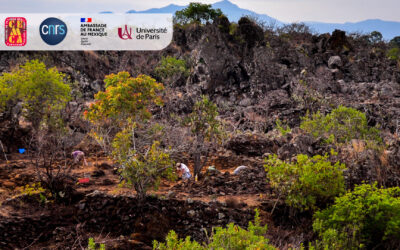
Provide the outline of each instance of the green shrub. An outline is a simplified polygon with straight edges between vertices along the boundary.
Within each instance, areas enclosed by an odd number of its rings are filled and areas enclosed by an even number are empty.
[[[124,180],[123,184],[130,187],[133,187],[137,193],[137,197],[141,202],[145,198],[148,190],[152,188],[157,189],[162,178],[162,177],[166,177],[174,181],[175,176],[173,172],[173,162],[168,153],[160,147],[160,142],[154,141],[151,147],[143,153],[135,149],[133,138],[135,134],[131,131],[135,129],[133,126],[131,130],[126,129],[117,134],[112,144],[114,158],[121,167],[120,173]]]
[[[282,136],[284,136],[289,133],[291,133],[291,129],[289,125],[283,125],[280,119],[279,118],[276,122],[276,128],[278,129]]]
[[[392,48],[387,52],[387,55],[388,59],[393,60],[400,60],[400,48],[396,47]]]
[[[194,159],[194,176],[199,175],[201,171],[207,160],[209,152],[218,145],[220,145],[224,136],[224,129],[222,121],[218,117],[219,114],[217,105],[212,102],[207,96],[202,96],[202,99],[196,102],[193,107],[193,111],[185,118],[184,125],[190,127],[191,134],[194,138],[194,141],[191,143],[193,148],[195,149],[193,153]]]
[[[200,250],[205,248],[195,241],[192,241],[188,235],[185,239],[186,240],[179,239],[177,234],[172,230],[167,234],[166,241],[165,243],[160,243],[156,241],[153,242],[153,249],[166,250],[170,249],[179,250]]]
[[[239,25],[237,23],[231,22],[233,23],[230,23],[229,29],[229,33],[233,38],[235,40],[241,44],[244,44],[245,42],[244,38],[240,35],[239,29]]]
[[[244,249],[275,249],[274,247],[268,244],[269,240],[263,236],[267,233],[267,225],[261,226],[258,212],[256,209],[256,214],[254,224],[249,221],[248,230],[243,229],[231,223],[225,228],[219,227],[215,228],[213,234],[211,238],[211,242],[208,246],[208,249],[235,249],[239,250]]]
[[[285,201],[288,205],[301,210],[315,210],[333,200],[337,196],[344,192],[345,188],[343,173],[345,165],[338,162],[332,165],[328,158],[327,154],[323,156],[317,155],[311,158],[306,155],[301,154],[296,156],[296,161],[290,162],[281,161],[276,155],[271,155],[265,161],[266,164],[264,165],[272,187],[281,195],[285,196]]]
[[[329,114],[323,115],[319,112],[315,113],[310,116],[308,113],[302,120],[300,128],[316,137],[324,137],[327,143],[346,143],[354,139],[358,139],[374,141],[378,144],[382,142],[378,129],[374,127],[372,128],[368,127],[366,115],[356,109],[340,106],[335,109]]]
[[[89,109],[84,112],[84,117],[93,124],[106,121],[114,125],[116,123],[120,126],[126,123],[128,118],[138,118],[145,121],[151,117],[150,106],[155,105],[161,106],[163,104],[160,92],[164,91],[164,86],[149,76],[145,75],[140,75],[136,78],[132,77],[128,72],[120,72],[117,74],[111,74],[106,76],[104,80],[106,90],[98,92],[95,96],[95,102],[90,105]]]
[[[238,24],[236,23],[230,23],[229,32],[229,34],[233,36],[234,35],[237,33],[238,28]]]
[[[355,187],[354,191],[346,193],[345,195],[336,199],[334,204],[326,209],[316,213],[313,225],[314,231],[320,236],[321,240],[319,244],[320,248],[339,249],[394,249],[400,246],[400,188],[396,187],[386,189],[377,187],[376,183],[373,185],[365,184]]]
[[[61,73],[55,68],[47,68],[45,64],[37,60],[32,60],[9,73],[3,73],[0,77],[0,111],[9,109],[18,102],[23,102],[23,115],[32,125],[36,131],[41,127],[58,127],[62,122],[60,117],[67,103],[71,99],[70,90],[70,86],[64,82],[65,74]]]
[[[168,249],[180,250],[199,249],[228,249],[232,250],[251,249],[275,249],[274,247],[268,244],[269,240],[263,236],[267,233],[267,226],[260,226],[260,220],[258,211],[256,209],[256,212],[254,224],[249,221],[248,230],[243,229],[240,227],[231,223],[225,228],[220,227],[214,228],[208,244],[201,245],[195,241],[191,241],[189,236],[184,240],[178,238],[175,232],[171,230],[166,239],[166,243],[160,243],[154,240],[153,249],[165,250]]]
[[[89,238],[88,241],[88,245],[87,249],[90,250],[103,250],[107,249],[105,248],[105,244],[99,244],[99,247],[97,247],[97,245],[93,238]]]
[[[38,183],[28,184],[26,185],[19,188],[18,188],[20,192],[21,195],[33,196],[38,195],[38,201],[41,203],[45,203],[49,201],[48,198],[51,198],[51,193],[47,190],[43,188],[40,182],[36,182]]]
[[[128,121],[135,120],[139,125],[152,118],[151,108],[154,105],[162,106],[163,104],[161,93],[164,89],[163,85],[147,75],[140,75],[134,79],[128,72],[120,72],[117,74],[111,74],[105,77],[105,91],[98,92],[95,96],[95,102],[90,105],[88,109],[84,111],[84,118],[90,122],[91,128],[89,134],[102,148],[105,153],[109,154],[111,150],[111,143],[116,133],[131,125]]]
[[[40,182],[36,182],[38,183],[28,184],[19,188],[21,194],[24,195],[30,196],[38,194],[44,193],[47,191],[42,187]]]
[[[162,79],[165,79],[179,74],[183,75],[186,77],[190,76],[189,75],[189,71],[186,64],[185,60],[179,59],[174,58],[176,57],[166,56],[168,57],[163,57],[159,65],[159,66],[156,67],[155,71],[156,75]]]

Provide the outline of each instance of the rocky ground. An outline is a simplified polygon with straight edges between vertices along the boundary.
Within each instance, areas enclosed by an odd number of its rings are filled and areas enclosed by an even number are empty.
[[[299,246],[313,239],[311,214],[303,213],[294,214],[274,196],[266,180],[262,160],[270,154],[276,154],[282,159],[289,159],[299,153],[312,155],[328,153],[332,147],[302,132],[298,127],[307,110],[325,113],[342,104],[366,113],[370,127],[379,124],[386,145],[385,150],[379,153],[367,150],[356,150],[352,147],[339,149],[338,159],[347,165],[346,184],[350,187],[363,181],[376,182],[384,186],[398,186],[400,182],[400,71],[398,63],[386,57],[387,44],[368,44],[362,37],[349,36],[340,31],[329,34],[315,35],[300,33],[284,35],[269,34],[253,23],[242,22],[233,34],[226,20],[218,20],[215,24],[191,25],[184,28],[175,27],[173,43],[161,52],[25,52],[0,52],[0,72],[6,72],[27,59],[37,58],[65,73],[76,83],[82,94],[70,102],[64,118],[75,132],[71,138],[77,147],[90,155],[90,167],[82,168],[75,167],[73,171],[74,184],[80,178],[90,176],[89,185],[73,184],[76,191],[67,204],[40,203],[38,197],[21,196],[17,188],[36,181],[35,172],[27,157],[11,154],[23,145],[31,130],[18,119],[22,108],[18,106],[0,115],[0,139],[10,154],[8,163],[0,157],[0,249],[22,248],[73,249],[86,247],[88,237],[94,237],[97,242],[105,242],[108,248],[148,249],[153,239],[162,240],[171,228],[183,237],[189,235],[198,240],[205,240],[203,229],[234,222],[244,227],[253,216],[254,207],[260,208],[263,222],[268,224],[271,243],[282,249]],[[104,76],[124,70],[134,75],[142,73],[156,77],[154,69],[165,55],[186,59],[190,65],[190,77],[177,76],[166,82],[168,93],[164,96],[165,104],[161,110],[154,110],[156,120],[164,121],[170,113],[184,115],[190,112],[193,104],[201,94],[207,94],[219,106],[220,118],[226,121],[231,135],[220,148],[211,155],[207,164],[216,166],[218,173],[207,173],[196,182],[164,182],[158,191],[153,191],[143,206],[139,206],[132,190],[119,187],[119,178],[112,163],[98,154],[99,148],[92,142],[87,142],[88,125],[81,118],[81,113],[96,92],[104,89]],[[277,118],[290,126],[293,130],[283,137],[275,130]],[[192,167],[190,151],[174,155],[175,161],[186,162]],[[250,166],[249,170],[237,176],[232,174],[234,168],[240,165]]]
[[[267,211],[271,211],[274,199],[268,188],[263,169],[251,168],[237,175],[233,175],[233,168],[223,170],[219,173],[207,174],[197,182],[163,182],[159,190],[150,192],[149,198],[142,204],[138,204],[133,190],[119,186],[119,177],[106,159],[98,159],[97,163],[89,158],[89,167],[76,167],[72,172],[75,182],[75,191],[68,202],[61,204],[41,201],[39,196],[22,193],[19,188],[34,181],[35,173],[33,166],[25,159],[14,159],[8,164],[1,164],[0,173],[2,181],[0,185],[2,194],[0,202],[0,242],[2,249],[26,248],[65,249],[76,249],[86,245],[88,237],[94,237],[99,242],[105,243],[109,249],[151,249],[152,239],[163,240],[169,230],[175,230],[180,236],[188,235],[199,241],[207,240],[203,228],[210,231],[212,227],[225,225],[232,222],[244,227],[253,219],[255,207],[264,207],[261,213],[263,220],[271,226],[271,235],[282,234],[277,239],[276,243],[287,245],[287,241],[294,244],[301,239],[294,235],[292,228],[279,222],[275,225],[273,218]],[[78,179],[89,176],[91,182],[84,184],[78,184]],[[279,214],[279,208],[274,213]]]

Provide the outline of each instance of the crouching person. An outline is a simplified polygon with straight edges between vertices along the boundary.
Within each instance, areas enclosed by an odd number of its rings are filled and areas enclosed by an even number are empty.
[[[189,169],[185,164],[181,163],[177,163],[176,165],[178,173],[180,173],[182,178],[182,180],[187,181],[185,180],[189,180],[192,176]]]
[[[243,165],[238,167],[234,170],[233,174],[235,175],[239,175],[240,173],[241,172],[246,169],[248,169],[248,167],[247,166],[243,166]]]
[[[74,162],[75,164],[81,162],[79,161],[83,161],[84,165],[87,166],[88,166],[87,161],[86,161],[84,152],[80,151],[74,151],[73,153],[72,151],[72,156],[74,160]]]

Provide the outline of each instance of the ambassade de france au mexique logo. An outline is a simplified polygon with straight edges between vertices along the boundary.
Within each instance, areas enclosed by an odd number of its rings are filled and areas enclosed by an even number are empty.
[[[43,41],[49,45],[56,45],[62,42],[66,36],[68,31],[67,26],[63,21],[57,18],[51,17],[46,19],[41,23],[41,24],[39,28],[40,35]]]
[[[25,18],[23,17],[7,17],[5,21],[5,42],[6,46],[25,46],[27,42],[27,22]]]

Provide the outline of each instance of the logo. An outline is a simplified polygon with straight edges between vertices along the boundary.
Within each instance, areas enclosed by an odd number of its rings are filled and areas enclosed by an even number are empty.
[[[27,23],[25,18],[21,17],[8,17],[5,21],[5,42],[6,46],[25,46],[27,42]]]
[[[92,22],[92,18],[81,18],[81,23],[91,23]]]
[[[59,19],[51,17],[44,20],[41,24],[39,28],[40,35],[43,41],[49,45],[56,45],[62,42],[66,36],[67,32],[67,27],[65,23]]]
[[[125,25],[125,29],[123,30],[122,28],[118,28],[118,35],[121,39],[126,40],[130,39],[131,41],[132,37],[132,28],[129,28],[129,30],[127,25]]]
[[[90,18],[80,18],[81,23],[80,24],[80,28],[81,46],[90,46],[95,43],[96,43],[96,39],[109,36],[108,35],[107,30],[107,24],[98,21],[98,20]]]

